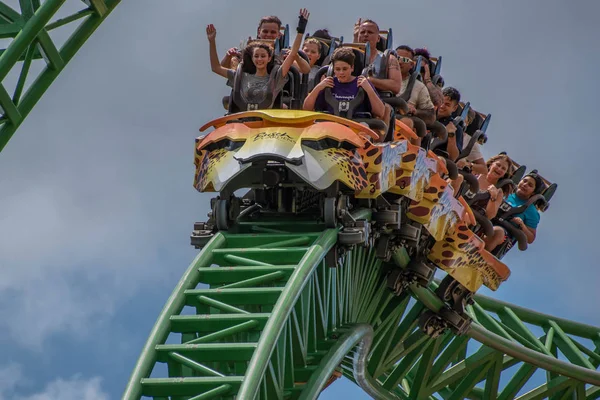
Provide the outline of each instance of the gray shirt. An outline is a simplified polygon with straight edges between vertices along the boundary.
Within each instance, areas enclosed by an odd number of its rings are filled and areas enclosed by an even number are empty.
[[[321,67],[322,66],[314,65],[311,69],[308,75],[308,91],[310,92],[314,87],[316,83],[315,80],[314,82],[317,73]]]
[[[277,65],[278,66],[274,66],[270,74],[265,76],[257,76],[253,74],[242,72],[240,95],[243,101],[248,104],[259,104],[263,102],[269,93],[273,93],[273,102],[286,83],[289,78],[281,75],[281,67]],[[228,78],[227,85],[233,87],[235,72],[234,70],[228,70]],[[272,103],[269,107],[272,107]]]

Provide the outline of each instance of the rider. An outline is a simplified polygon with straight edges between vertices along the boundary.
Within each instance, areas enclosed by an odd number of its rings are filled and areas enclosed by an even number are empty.
[[[310,91],[314,86],[314,79],[317,73],[321,67],[318,63],[322,56],[324,51],[325,46],[322,42],[317,39],[313,38],[307,38],[304,42],[302,50],[308,56],[310,69],[308,77],[308,86]]]
[[[499,182],[510,177],[512,168],[512,160],[505,154],[499,154],[488,159],[486,163],[488,171],[488,174],[481,174],[477,176],[479,187],[484,189],[480,189],[479,193],[489,193],[489,197],[484,199],[475,201],[471,206],[472,209],[479,212],[490,220],[495,217],[504,199],[505,194],[503,189],[495,187]],[[500,243],[504,240],[505,232],[501,227],[495,226],[493,237],[485,237],[486,250],[491,251]]]
[[[419,48],[414,50],[415,57],[421,56],[426,62],[424,62],[421,68],[421,77],[427,88],[431,99],[436,109],[440,107],[443,101],[443,94],[441,88],[432,83],[431,77],[430,66],[431,61],[430,60],[431,56],[428,50],[424,48]]]
[[[506,198],[506,202],[513,207],[518,207],[526,203],[533,195],[542,193],[545,188],[545,184],[540,176],[534,173],[530,173],[523,177],[517,186],[516,192],[511,194]],[[533,243],[536,237],[536,230],[540,220],[540,215],[535,205],[531,204],[521,213],[511,216],[510,222],[522,230],[526,237],[528,245]],[[507,237],[503,236],[502,240],[498,239],[498,241],[492,242],[489,247],[493,249],[504,242]]]
[[[408,115],[404,116],[397,116],[401,121],[409,127],[414,130],[414,124],[411,117],[417,117],[427,124],[435,122],[435,113],[434,106],[431,100],[428,92],[424,84],[420,80],[415,80],[410,96],[407,102],[408,108]],[[396,48],[396,52],[398,57],[402,79],[402,89],[399,94],[404,93],[407,89],[414,64],[414,52],[409,46],[401,45]],[[413,144],[417,145],[421,145],[421,138],[412,140]]]
[[[459,91],[452,87],[446,87],[443,91],[443,101],[438,110],[437,116],[437,120],[445,126],[448,134],[447,142],[443,145],[439,146],[438,149],[447,152],[449,159],[453,161],[457,159],[463,146],[463,130],[461,126],[456,126],[453,121],[453,116],[458,108],[461,96]]]
[[[379,62],[384,54],[377,50],[377,45],[380,40],[379,27],[376,22],[369,19],[359,19],[354,28],[354,42],[359,43],[369,43],[370,47],[370,59],[365,61],[366,66],[372,65],[375,71],[375,75],[378,75]],[[400,92],[402,83],[402,77],[398,61],[395,57],[390,57],[386,73],[387,78],[378,78],[374,76],[369,76],[368,79],[378,91],[390,91],[394,96]]]
[[[261,18],[257,30],[257,39],[262,40],[274,40],[278,39],[282,36],[281,31],[282,21],[276,16],[272,15]],[[225,68],[232,69],[236,69],[242,58],[242,51],[235,47],[229,49],[220,64]],[[296,53],[296,55],[294,59],[299,70],[303,73],[308,73],[310,70],[308,63]],[[288,52],[285,52],[281,55],[287,56]],[[251,36],[248,40],[252,40]]]
[[[276,16],[272,15],[261,18],[257,30],[257,39],[266,40],[273,40],[281,38],[281,29],[282,21]],[[242,53],[239,48],[234,47],[229,49],[220,64],[225,68],[230,69],[236,69],[238,64],[242,61]]]
[[[331,88],[332,94],[338,101],[344,101],[348,102],[354,99],[357,95],[360,88],[363,88],[367,96],[362,103],[357,106],[354,111],[356,113],[367,112],[371,113],[374,117],[380,118],[384,118],[385,107],[378,95],[372,84],[363,76],[356,77],[352,75],[355,58],[353,51],[349,48],[343,47],[335,50],[332,56],[332,60],[334,77],[327,77],[317,84],[304,101],[303,110],[327,111],[333,113],[332,107],[326,102],[324,89]]]
[[[306,9],[301,9],[296,37],[289,55],[281,65],[275,63],[272,48],[264,43],[252,43],[244,49],[242,67],[241,97],[249,103],[262,103],[270,90],[275,100],[277,94],[281,91],[288,79],[288,73],[300,46],[307,22],[309,14]],[[211,24],[206,27],[207,36],[209,43],[210,62],[212,71],[228,79],[228,85],[233,86],[236,70],[222,67],[219,62],[216,47],[216,28]]]

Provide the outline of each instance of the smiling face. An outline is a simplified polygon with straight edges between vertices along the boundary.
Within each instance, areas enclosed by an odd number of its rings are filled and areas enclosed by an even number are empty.
[[[263,22],[260,26],[257,33],[258,39],[271,40],[277,39],[280,35],[280,27],[277,23],[273,22]]]
[[[335,76],[338,80],[338,81],[342,83],[346,83],[351,81],[355,78],[352,75],[353,70],[353,66],[344,61],[334,61],[333,67]]]
[[[440,106],[438,110],[438,118],[444,118],[449,117],[457,110],[458,106],[458,102],[457,102],[453,100],[448,96],[444,96],[444,101]]]
[[[319,59],[320,58],[319,47],[316,43],[305,43],[302,50],[308,57],[309,59],[309,63],[311,67],[315,65],[315,64]]]
[[[504,176],[509,169],[509,165],[507,161],[503,159],[498,159],[492,163],[489,167],[488,175],[488,181],[495,182]]]
[[[528,199],[532,196],[534,192],[536,187],[536,183],[534,179],[529,176],[525,176],[519,183],[517,187],[516,193],[520,198],[524,199]]]
[[[253,50],[252,61],[255,66],[258,70],[264,70],[268,67],[267,66],[271,59],[271,57],[268,52],[268,51],[262,48],[258,47]]]

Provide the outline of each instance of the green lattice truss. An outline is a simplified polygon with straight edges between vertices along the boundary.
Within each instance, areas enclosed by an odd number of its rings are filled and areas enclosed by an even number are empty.
[[[0,152],[3,149],[21,123],[54,80],[82,45],[121,0],[82,0],[81,9],[71,14],[65,14],[65,10],[73,7],[65,7],[65,0],[19,0],[21,13],[0,1],[0,39],[12,39],[9,45],[0,51],[0,115]],[[50,35],[51,31],[60,27],[71,28],[72,34],[59,50]],[[26,83],[34,77],[29,76],[32,62],[42,58],[46,65],[26,90]],[[16,69],[18,70],[16,81],[12,95],[7,88],[7,75]]]
[[[235,232],[217,233],[189,267],[159,317],[136,365],[124,394],[123,399],[138,399],[143,396],[158,399],[314,399],[330,381],[332,376],[343,374],[376,399],[515,399],[594,399],[600,397],[600,328],[564,320],[480,296],[468,310],[473,322],[467,334],[459,337],[449,331],[434,339],[424,334],[416,323],[423,310],[440,308],[441,303],[433,292],[435,284],[428,288],[412,287],[404,297],[393,296],[387,288],[381,271],[384,266],[371,249],[359,247],[344,253],[336,252],[337,231],[309,222],[265,221],[239,224]],[[397,257],[397,263],[404,264],[407,260]],[[369,214],[361,211],[362,219]]]

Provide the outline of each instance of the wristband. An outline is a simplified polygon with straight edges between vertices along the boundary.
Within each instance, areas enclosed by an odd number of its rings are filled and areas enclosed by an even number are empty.
[[[305,33],[306,28],[308,20],[301,15],[299,16],[299,20],[297,28],[297,32],[303,34]]]

